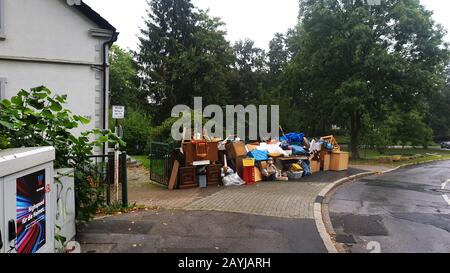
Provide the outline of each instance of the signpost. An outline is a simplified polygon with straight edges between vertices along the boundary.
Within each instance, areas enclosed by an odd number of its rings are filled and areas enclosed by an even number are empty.
[[[114,181],[116,200],[117,202],[119,199],[119,144],[115,144],[114,159]],[[125,118],[125,107],[123,106],[113,106],[112,117],[115,121],[116,123],[115,132],[118,136],[122,138],[121,133],[122,135],[122,131],[119,125],[119,120]]]
[[[117,120],[124,119],[125,117],[125,107],[123,106],[113,106],[113,111],[112,115],[113,119]]]

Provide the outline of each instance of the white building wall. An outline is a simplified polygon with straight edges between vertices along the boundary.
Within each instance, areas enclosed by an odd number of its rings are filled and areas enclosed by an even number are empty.
[[[0,55],[26,57],[34,57],[52,60],[68,60],[95,63],[102,63],[96,47],[99,43],[98,39],[91,37],[89,30],[96,27],[90,20],[80,13],[73,7],[69,6],[65,0],[3,0],[5,12],[5,40],[0,43]]]
[[[91,124],[75,131],[77,133],[83,130],[102,127],[103,82],[102,63],[102,47],[107,38],[100,38],[91,36],[91,30],[98,27],[73,7],[67,5],[66,0],[0,0],[4,2],[5,25],[4,34],[5,39],[0,39],[0,78],[6,78],[5,90],[6,98],[11,98],[21,89],[27,89],[38,86],[45,85],[55,93],[68,95],[68,102],[67,107],[75,114],[91,118]]]
[[[89,67],[85,66],[59,65],[36,63],[13,62],[9,61],[2,61],[0,64],[0,75],[6,79],[6,96],[8,99],[15,95],[19,89],[28,89],[39,86],[44,85],[57,94],[67,94],[68,96],[66,108],[71,110],[75,114],[84,116],[92,120],[102,118],[95,116],[95,110],[101,111],[101,100],[96,105],[96,100],[100,100],[101,96],[101,82],[96,79],[96,72]],[[87,127],[80,129],[93,129],[95,125],[92,121]],[[97,93],[94,88],[97,84],[100,87]]]

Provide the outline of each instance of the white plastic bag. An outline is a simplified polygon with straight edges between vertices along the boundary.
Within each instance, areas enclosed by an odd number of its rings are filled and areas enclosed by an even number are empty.
[[[320,152],[321,150],[321,146],[320,142],[317,142],[317,141],[313,139],[310,144],[310,151],[313,152]]]
[[[286,156],[288,156],[288,155],[287,151],[285,151],[280,147],[281,143],[272,144],[262,143],[257,148],[257,150],[268,151],[269,154],[282,154]]]
[[[241,186],[245,184],[245,181],[244,181],[240,178],[238,174],[234,173],[233,174],[227,175],[227,176],[223,178],[223,182],[224,186],[228,187],[231,186]]]

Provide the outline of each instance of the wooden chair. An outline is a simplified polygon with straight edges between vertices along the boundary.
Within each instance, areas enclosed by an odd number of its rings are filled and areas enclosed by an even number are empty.
[[[333,135],[329,135],[331,136],[326,136],[321,138],[321,140],[326,141],[332,144],[334,148],[333,151],[338,152],[342,149],[340,147]]]

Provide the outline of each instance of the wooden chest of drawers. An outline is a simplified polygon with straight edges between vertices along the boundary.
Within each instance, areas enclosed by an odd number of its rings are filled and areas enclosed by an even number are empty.
[[[222,184],[221,173],[222,165],[209,165],[207,168],[207,182],[208,186],[220,185]]]
[[[198,187],[198,184],[196,172],[196,168],[194,167],[183,167],[179,169],[179,183],[178,188],[181,189],[194,188]]]

